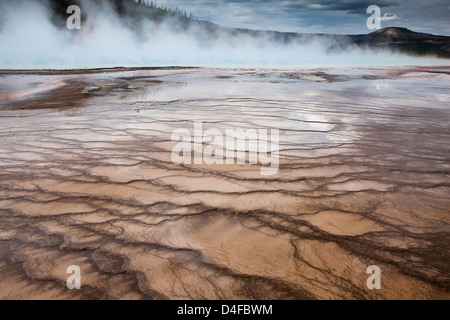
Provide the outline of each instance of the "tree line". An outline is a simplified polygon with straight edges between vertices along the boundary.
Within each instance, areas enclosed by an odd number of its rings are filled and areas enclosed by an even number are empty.
[[[198,20],[197,18],[192,15],[192,13],[187,13],[186,11],[175,8],[171,9],[161,5],[159,6],[154,2],[153,1],[141,0],[131,0],[135,2],[136,2],[140,5],[148,7],[152,9],[155,9],[163,11],[166,14],[180,16],[189,19],[194,20]]]

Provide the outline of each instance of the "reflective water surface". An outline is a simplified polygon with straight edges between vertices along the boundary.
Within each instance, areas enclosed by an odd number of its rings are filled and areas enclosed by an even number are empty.
[[[2,72],[0,80],[0,299],[34,298],[64,299],[71,298],[138,299],[281,299],[448,299],[450,284],[450,144],[450,68],[354,68],[278,70],[264,69],[165,69],[128,71],[18,74]],[[172,133],[177,129],[194,130],[195,121],[202,121],[204,129],[280,129],[280,168],[275,176],[261,176],[260,165],[241,164],[225,165],[176,165],[171,161]],[[71,291],[66,288],[67,267],[71,265],[81,266],[82,289]],[[368,290],[366,268],[372,265],[380,266],[382,274],[382,290]]]

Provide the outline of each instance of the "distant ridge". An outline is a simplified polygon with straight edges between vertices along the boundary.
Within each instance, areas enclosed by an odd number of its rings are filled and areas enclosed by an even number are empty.
[[[450,37],[445,36],[441,36],[415,32],[405,28],[395,27],[388,27],[366,35],[349,36],[353,43],[360,46],[365,46],[375,48],[383,48],[395,50],[414,55],[425,55],[430,54],[446,58],[450,58]]]

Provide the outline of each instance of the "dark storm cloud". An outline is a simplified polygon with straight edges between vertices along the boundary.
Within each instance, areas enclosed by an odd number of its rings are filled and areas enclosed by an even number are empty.
[[[283,11],[291,13],[295,12],[316,11],[342,11],[350,13],[365,14],[368,7],[374,4],[387,8],[399,5],[394,1],[385,1],[363,0],[351,0],[337,1],[327,0],[321,1],[309,0],[287,1],[261,0],[254,0],[250,1],[242,0],[224,0],[222,2],[248,5],[251,4],[256,6],[260,5],[265,6],[269,4],[274,7],[277,7]]]
[[[327,0],[323,1],[315,1],[303,0],[301,1],[291,1],[285,4],[283,10],[287,12],[300,11],[300,12],[309,11],[343,11],[348,13],[357,14],[366,14],[366,11],[369,6],[375,4],[381,7],[389,8],[398,5],[396,2],[390,1],[358,0],[336,1]]]

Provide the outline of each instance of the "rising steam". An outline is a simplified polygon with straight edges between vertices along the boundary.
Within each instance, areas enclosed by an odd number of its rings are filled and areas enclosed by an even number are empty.
[[[125,66],[206,66],[229,67],[291,67],[349,65],[447,65],[449,61],[428,57],[413,57],[391,52],[373,52],[354,47],[348,47],[342,50],[330,50],[330,48],[346,45],[340,37],[313,37],[303,41],[279,42],[270,35],[260,34],[256,36],[246,33],[218,31],[213,36],[200,24],[193,24],[187,28],[181,25],[178,19],[168,18],[160,23],[156,23],[150,19],[140,22],[138,27],[133,23],[126,23],[106,1],[93,3],[89,1],[82,1],[81,7],[84,18],[81,30],[69,30],[65,27],[55,23],[47,1],[38,1],[17,0],[0,2],[0,68],[11,69],[44,68],[83,68]]]

